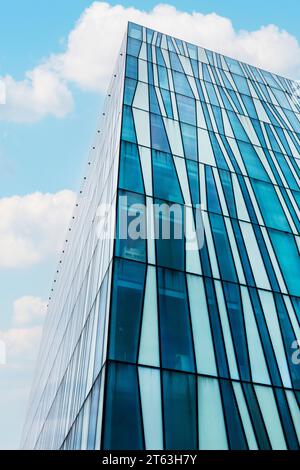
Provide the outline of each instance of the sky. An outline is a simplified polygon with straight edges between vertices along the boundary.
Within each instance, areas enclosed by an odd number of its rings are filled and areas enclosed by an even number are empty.
[[[0,105],[0,424],[0,449],[17,449],[19,445],[43,322],[52,281],[68,222],[84,172],[87,155],[92,144],[113,64],[112,58],[117,56],[126,21],[130,19],[206,47],[241,59],[296,79],[300,78],[300,36],[299,29],[300,5],[298,0],[241,2],[237,0],[225,0],[172,1],[165,3],[128,1],[104,3],[81,0],[0,0],[0,82],[5,84],[6,102]]]

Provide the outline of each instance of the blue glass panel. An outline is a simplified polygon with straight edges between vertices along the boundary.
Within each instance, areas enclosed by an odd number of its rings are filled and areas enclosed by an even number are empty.
[[[176,71],[184,73],[182,72],[184,72],[180,61],[177,54],[172,52],[169,53],[171,68]]]
[[[208,82],[205,82],[205,85],[207,93],[209,98],[209,102],[213,105],[218,106],[220,106],[220,104],[217,97],[213,84]]]
[[[167,69],[163,67],[159,66],[158,65],[158,70],[159,86],[164,89],[169,89],[169,82],[168,78]]]
[[[155,200],[155,222],[156,244],[156,253],[158,265],[175,269],[184,270],[185,262],[185,248],[184,225],[184,206],[159,200]]]
[[[195,126],[196,122],[196,113],[195,100],[186,96],[181,95],[177,94],[176,96],[178,109],[179,117],[181,121],[192,125]]]
[[[260,179],[264,181],[271,181],[257,153],[252,145],[245,142],[238,141],[238,146],[249,176],[255,178]]]
[[[127,140],[127,141],[136,143],[136,136],[134,123],[132,111],[132,108],[128,106],[124,106],[123,109],[122,131],[121,139],[123,140]]]
[[[161,199],[169,201],[177,202],[183,204],[183,199],[174,163],[173,158],[171,154],[164,153],[156,151],[152,151],[153,174],[154,192],[154,196]]]
[[[137,84],[137,81],[133,79],[127,78],[125,79],[124,96],[124,104],[127,105],[131,106],[134,96]]]
[[[264,237],[263,238],[261,227],[256,225],[253,226],[253,227],[259,248],[263,259],[264,263],[268,276],[271,286],[272,290],[276,291],[280,291],[279,285],[277,279],[272,261],[269,254]]]
[[[283,230],[290,231],[290,227],[285,214],[273,185],[257,180],[252,180],[251,182],[256,197],[258,202],[259,208],[263,216],[266,225],[272,228],[275,228],[279,230]]]
[[[231,450],[247,450],[248,447],[243,427],[232,386],[232,383],[226,380],[220,380],[220,384],[223,402],[224,411],[228,434],[229,446]]]
[[[171,153],[167,136],[165,129],[164,123],[162,118],[160,115],[150,114],[151,133],[152,143],[153,148],[164,152]]]
[[[135,39],[142,40],[142,28],[140,25],[130,22],[128,22],[128,36]]]
[[[222,115],[221,108],[216,106],[212,105],[212,110],[216,121],[218,132],[221,134],[225,134],[225,132]]]
[[[186,165],[189,182],[189,184],[192,200],[193,205],[195,206],[200,204],[200,198],[199,177],[199,168],[198,163],[194,162],[190,160],[186,160]]]
[[[142,263],[138,263],[126,260],[116,259],[115,262],[112,287],[113,285],[110,325],[109,354],[109,359],[131,362],[136,362],[137,358],[141,320],[146,270],[146,265]]]
[[[167,116],[167,117],[172,119],[174,118],[173,113],[172,106],[171,95],[169,91],[164,89],[160,89],[166,112]]]
[[[232,177],[230,172],[228,171],[223,170],[219,170],[219,174],[221,181],[221,182],[227,205],[230,216],[233,217],[237,218],[237,214],[235,201],[232,182]]]
[[[206,182],[207,198],[208,210],[214,212],[218,213],[222,213],[222,209],[221,208],[217,189],[216,187],[212,169],[213,168],[209,166],[205,166],[205,174]]]
[[[161,50],[158,46],[156,49],[156,54],[157,64],[163,67],[166,67],[166,64]]]
[[[110,363],[108,367],[106,393],[103,438],[103,444],[102,448],[105,450],[144,450],[143,433],[141,411],[137,373],[137,368],[131,365]]]
[[[271,446],[266,428],[264,422],[257,399],[252,384],[246,383],[242,383],[242,385],[244,392],[247,405],[255,433],[256,439],[260,450],[271,450]]]
[[[138,60],[136,57],[130,56],[128,55],[126,59],[126,77],[128,77],[137,80],[138,78]]]
[[[146,220],[145,197],[142,195],[130,192],[119,190],[118,200],[117,219],[116,241],[115,244],[116,256],[139,261],[146,261]]]
[[[216,361],[217,361],[218,375],[225,378],[229,377],[229,373],[226,350],[225,349],[224,341],[221,323],[219,313],[218,307],[213,280],[207,277],[208,278],[204,278],[204,282],[206,293],[207,302],[210,319],[211,329],[213,336],[213,340],[214,344]]]
[[[142,41],[140,40],[129,37],[128,39],[127,48],[127,54],[137,57],[139,56],[140,51],[142,43]]]
[[[150,105],[150,112],[153,113],[157,114],[161,114],[161,113],[157,97],[155,87],[151,86],[149,86]]]
[[[209,132],[209,136],[211,141],[212,149],[213,147],[214,154],[217,164],[218,167],[225,170],[229,170],[229,168],[225,159],[224,155],[218,142],[214,133],[213,132]]]
[[[241,231],[238,220],[232,219],[231,221],[239,253],[242,263],[242,265],[245,277],[248,285],[255,287],[255,281],[253,275],[252,270],[244,240]]]
[[[266,362],[271,378],[272,384],[276,386],[282,387],[282,383],[272,343],[270,338],[268,329],[265,318],[258,295],[257,291],[253,288],[249,288],[249,292],[257,324],[261,342],[264,351]]]
[[[299,450],[299,443],[293,422],[290,412],[286,397],[284,390],[274,388],[274,392],[276,399],[278,409],[285,434],[286,439],[289,450]],[[297,387],[299,389],[299,383]],[[299,365],[298,368],[299,370]]]
[[[191,323],[188,302],[185,275],[184,273],[158,268],[158,279],[159,307],[160,343],[162,362],[163,368],[195,372],[195,362],[192,337]]]
[[[181,123],[181,131],[185,156],[188,159],[198,161],[198,151],[197,132],[197,128],[188,124]]]
[[[120,156],[120,163],[119,186],[120,188],[129,190],[130,191],[135,191],[140,193],[144,193],[144,188],[138,146],[135,144],[123,141],[122,141],[121,145]]]
[[[237,279],[235,267],[226,229],[224,221],[222,216],[215,214],[210,213],[209,216],[211,224],[213,236],[215,243],[216,250],[219,267],[222,279],[229,281],[237,282]]]
[[[241,299],[240,289],[237,284],[229,283],[223,283],[223,288],[230,326],[235,348],[240,376],[242,380],[250,381],[251,379],[250,366],[248,352],[247,340],[245,328],[243,311]]]
[[[300,296],[300,262],[299,249],[293,236],[282,232],[269,229],[268,231],[272,241],[276,255],[289,291],[291,295]]]
[[[285,348],[287,360],[292,380],[293,386],[298,389],[300,389],[300,369],[299,364],[295,364],[293,361],[293,357],[291,353],[291,346],[297,339],[291,323],[290,318],[285,305],[283,298],[280,294],[274,293],[274,297],[279,321],[281,328],[282,336]]]
[[[194,375],[164,371],[162,376],[163,378],[163,399],[165,442],[166,449],[171,450],[195,450],[198,448],[197,441],[197,411],[196,406],[197,400],[196,393],[196,379]]]
[[[189,83],[187,77],[183,73],[175,72],[177,71],[172,71],[174,84],[175,92],[184,95],[189,96],[193,98],[194,97]]]
[[[289,188],[295,190],[299,190],[300,188],[288,164],[283,154],[276,152],[274,152],[274,154],[282,172],[283,172],[285,178]]]

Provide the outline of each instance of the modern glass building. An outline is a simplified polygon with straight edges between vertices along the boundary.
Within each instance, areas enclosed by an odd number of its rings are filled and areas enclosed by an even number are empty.
[[[292,81],[205,49],[134,24],[130,22],[107,98],[102,122],[89,161],[87,174],[80,192],[53,286],[23,440],[24,448],[47,449],[179,449],[300,449],[300,356],[297,341],[300,337],[300,185],[300,109],[296,85]],[[124,220],[135,227],[140,236],[120,236]],[[161,228],[170,223],[170,237],[163,237]],[[183,235],[187,232],[197,234],[192,240]],[[196,230],[199,211],[202,230]]]

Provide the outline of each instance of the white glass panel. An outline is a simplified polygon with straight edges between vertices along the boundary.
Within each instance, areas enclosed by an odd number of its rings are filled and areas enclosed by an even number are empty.
[[[161,394],[160,371],[155,369],[139,367],[139,378],[141,398],[142,409],[144,429],[146,450],[163,450],[163,438],[162,415]]]
[[[148,113],[144,111],[133,108],[133,111],[135,127],[136,131],[138,144],[143,146],[150,147],[150,134],[149,117],[149,113]]]
[[[198,379],[198,399],[199,433],[199,449],[204,450],[227,450],[228,446],[223,411],[218,380],[214,379],[202,377]]]
[[[182,144],[179,122],[166,118],[164,118],[164,122],[165,124],[166,130],[170,145],[172,154],[175,155],[179,156],[184,157],[184,154]]]
[[[146,284],[144,303],[142,325],[140,345],[139,356],[139,363],[159,367],[159,351],[158,328],[157,294],[156,287],[156,274],[154,266],[148,266]]]
[[[240,222],[240,225],[246,247],[257,286],[266,289],[270,289],[270,285],[264,265],[252,226],[250,223]]]
[[[191,275],[187,275],[187,279],[192,325],[195,350],[197,368],[197,372],[200,373],[210,375],[217,375],[217,370],[214,351],[213,342],[207,306],[205,290],[203,284],[203,279],[200,277]]]

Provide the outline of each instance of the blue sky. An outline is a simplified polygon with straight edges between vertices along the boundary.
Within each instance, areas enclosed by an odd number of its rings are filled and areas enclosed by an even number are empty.
[[[27,73],[46,63],[51,76],[57,78],[61,92],[62,104],[53,105],[47,94],[47,110],[40,115],[31,109],[31,81],[27,83],[28,87],[10,114],[1,116],[1,107],[10,109],[10,102],[0,106],[0,215],[6,222],[6,229],[0,228],[0,242],[5,235],[5,247],[12,247],[12,254],[0,247],[0,329],[8,342],[7,364],[0,367],[1,392],[0,399],[0,448],[14,448],[18,447],[31,380],[35,353],[42,321],[35,309],[38,302],[42,305],[48,297],[55,267],[58,259],[59,243],[55,240],[47,240],[47,231],[36,214],[43,207],[48,207],[51,214],[49,233],[62,240],[66,217],[74,201],[70,192],[59,193],[66,190],[77,191],[84,171],[86,158],[96,129],[108,77],[110,72],[109,66],[95,69],[91,58],[91,78],[82,76],[80,71],[90,63],[84,62],[82,67],[69,67],[78,49],[79,60],[82,50],[76,44],[70,53],[66,54],[69,33],[77,28],[76,23],[82,13],[92,2],[85,0],[2,0],[0,26],[0,77],[10,76],[16,91]],[[256,46],[246,53],[240,30],[245,30],[254,44],[252,32],[260,30],[263,25],[275,24],[279,29],[267,29],[260,33],[269,53],[266,66],[291,74],[300,71],[299,25],[300,9],[299,2],[295,0],[264,2],[256,0],[244,2],[230,0],[222,1],[184,1],[167,2],[179,10],[190,13],[196,11],[206,15],[215,12],[220,17],[226,17],[231,21],[234,34],[228,33],[227,51],[238,52],[242,57],[264,65]],[[218,22],[212,19],[210,34],[205,46],[215,49],[218,42]],[[177,16],[174,14],[174,34],[204,40],[200,33],[185,31],[175,24]],[[141,2],[110,2],[110,6],[119,5],[141,9]],[[57,65],[50,65],[49,56],[63,58],[64,65],[57,72]],[[94,45],[99,43],[99,56],[94,46],[97,60],[102,60],[102,35],[96,35]],[[32,341],[32,349],[22,343],[22,335],[17,334],[21,329]],[[29,240],[32,234],[41,223],[41,240]],[[142,10],[150,11],[158,2],[143,1]],[[58,193],[63,208],[60,213],[53,195]],[[21,250],[34,250],[38,246],[38,253],[27,257]],[[26,108],[30,122],[24,116],[21,99],[26,101]],[[17,250],[18,236],[28,244]],[[33,202],[25,197],[38,192]],[[29,319],[19,321],[23,311]],[[273,37],[277,42],[275,52],[271,42]],[[110,36],[110,28],[106,25],[106,35]],[[87,47],[91,48],[90,36],[87,40]],[[173,25],[169,23],[168,28],[172,32]],[[124,18],[127,10],[121,10]],[[280,33],[284,29],[289,36]],[[16,348],[11,354],[9,348]],[[41,103],[37,97],[37,107]],[[18,195],[19,199],[10,199]],[[287,57],[294,52],[295,56]]]

